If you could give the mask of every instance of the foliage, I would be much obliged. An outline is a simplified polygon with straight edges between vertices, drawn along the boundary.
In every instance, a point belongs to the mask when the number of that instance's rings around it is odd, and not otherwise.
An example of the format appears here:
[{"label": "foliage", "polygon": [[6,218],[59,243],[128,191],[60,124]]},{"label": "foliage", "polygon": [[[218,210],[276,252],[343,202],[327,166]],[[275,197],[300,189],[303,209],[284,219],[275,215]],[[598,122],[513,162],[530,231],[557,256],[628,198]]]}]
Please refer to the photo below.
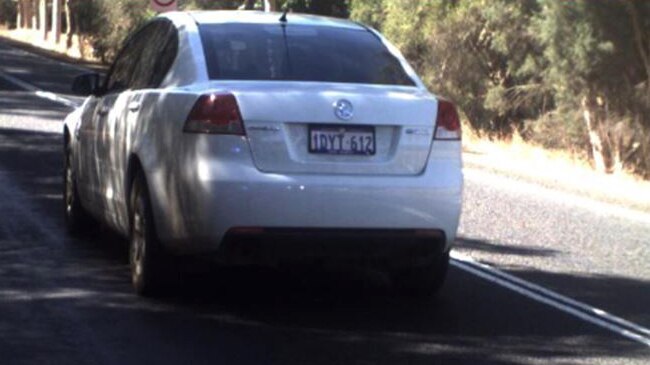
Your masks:
[{"label": "foliage", "polygon": [[3,24],[7,25],[14,28],[16,20],[16,6],[14,0],[0,0],[0,25]]},{"label": "foliage", "polygon": [[[597,1],[579,0],[568,2],[540,0],[542,9],[532,27],[544,49],[544,54],[549,66],[542,70],[547,86],[552,89],[559,106],[578,108],[582,102],[591,98],[599,98],[605,107],[607,133],[604,137],[622,143],[622,158],[633,168],[640,171],[650,172],[650,156],[646,153],[650,148],[647,136],[650,129],[650,63],[647,58],[650,54],[650,3],[639,0],[625,0]],[[569,124],[582,123],[579,116],[565,121]]]},{"label": "foliage", "polygon": [[186,0],[180,4],[183,10],[194,10],[198,9],[211,10],[217,10],[228,9],[232,10],[237,8],[242,5],[242,1],[236,0]]},{"label": "foliage", "polygon": [[115,56],[126,36],[132,32],[154,15],[153,11],[141,5],[142,0],[76,0],[70,6],[80,33],[91,37],[95,53],[102,61],[107,62]]},{"label": "foliage", "polygon": [[384,10],[384,0],[353,0],[350,4],[350,17],[358,21],[381,31],[382,26],[386,19],[386,13]]},{"label": "foliage", "polygon": [[282,9],[285,5],[295,12],[331,16],[345,18],[349,17],[349,0],[287,0],[281,2],[280,7]]}]

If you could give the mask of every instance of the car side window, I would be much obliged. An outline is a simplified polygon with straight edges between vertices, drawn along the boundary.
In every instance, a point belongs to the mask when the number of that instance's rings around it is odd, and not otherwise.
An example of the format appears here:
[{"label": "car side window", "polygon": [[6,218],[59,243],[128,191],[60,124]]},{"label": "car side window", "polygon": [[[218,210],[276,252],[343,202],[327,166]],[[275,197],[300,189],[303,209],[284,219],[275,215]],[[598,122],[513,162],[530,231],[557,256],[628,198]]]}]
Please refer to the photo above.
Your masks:
[{"label": "car side window", "polygon": [[169,20],[159,20],[151,24],[147,37],[147,41],[138,60],[130,86],[131,89],[157,88],[163,80],[176,57],[178,45],[178,37],[175,26]]},{"label": "car side window", "polygon": [[178,51],[179,38],[177,28],[170,22],[165,23],[164,36],[165,34],[164,40],[161,44],[162,46],[153,70],[150,86],[154,88],[159,87],[176,59]]},{"label": "car side window", "polygon": [[134,82],[136,79],[137,72],[136,68],[153,30],[153,24],[144,27],[132,36],[126,41],[124,46],[118,55],[112,67],[109,75],[107,79],[105,89],[106,93],[113,93],[122,91],[133,87]]},{"label": "car side window", "polygon": [[107,78],[105,86],[105,90],[107,93],[120,91],[126,88],[129,82],[129,78],[131,73],[130,69],[132,64],[129,60],[133,59],[132,50],[127,43],[122,51],[118,55],[111,68],[110,74]]}]

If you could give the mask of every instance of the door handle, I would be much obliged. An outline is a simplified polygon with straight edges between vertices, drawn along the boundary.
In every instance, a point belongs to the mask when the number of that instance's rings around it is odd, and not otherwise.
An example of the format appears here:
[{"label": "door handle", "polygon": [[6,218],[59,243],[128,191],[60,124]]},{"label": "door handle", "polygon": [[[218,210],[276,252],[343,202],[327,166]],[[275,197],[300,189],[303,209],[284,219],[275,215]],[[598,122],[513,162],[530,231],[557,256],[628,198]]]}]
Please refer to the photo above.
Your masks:
[{"label": "door handle", "polygon": [[142,103],[135,101],[128,103],[128,109],[133,112],[140,110],[141,104]]}]

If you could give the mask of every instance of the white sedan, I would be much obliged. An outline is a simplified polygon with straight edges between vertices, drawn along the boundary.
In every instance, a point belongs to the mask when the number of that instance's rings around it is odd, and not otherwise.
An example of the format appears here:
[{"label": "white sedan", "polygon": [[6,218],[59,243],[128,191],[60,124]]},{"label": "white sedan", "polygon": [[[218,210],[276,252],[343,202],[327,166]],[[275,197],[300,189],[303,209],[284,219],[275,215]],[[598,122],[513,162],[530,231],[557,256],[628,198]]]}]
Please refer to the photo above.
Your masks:
[{"label": "white sedan", "polygon": [[129,238],[132,281],[137,293],[149,295],[163,287],[164,255],[208,255],[225,264],[270,264],[334,260],[377,265],[391,274],[397,286],[412,294],[431,294],[443,284],[459,220],[463,184],[459,119],[454,105],[431,94],[398,50],[377,32],[357,23],[330,18],[291,14],[225,11],[221,12],[173,12],[156,17],[128,38],[102,83],[98,74],[79,75],[72,90],[88,96],[83,105],[66,117],[64,128],[65,160],[65,219],[70,234],[80,233],[97,220]]}]

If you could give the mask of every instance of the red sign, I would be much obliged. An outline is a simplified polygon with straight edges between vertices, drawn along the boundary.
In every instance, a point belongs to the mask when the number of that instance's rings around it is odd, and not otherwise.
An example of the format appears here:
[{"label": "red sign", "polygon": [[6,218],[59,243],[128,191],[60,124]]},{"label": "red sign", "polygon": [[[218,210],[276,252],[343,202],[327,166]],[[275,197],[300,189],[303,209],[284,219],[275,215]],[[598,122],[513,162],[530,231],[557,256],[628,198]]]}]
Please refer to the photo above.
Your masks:
[{"label": "red sign", "polygon": [[173,11],[177,10],[177,5],[178,1],[176,0],[151,0],[151,7],[156,11],[160,12]]}]

